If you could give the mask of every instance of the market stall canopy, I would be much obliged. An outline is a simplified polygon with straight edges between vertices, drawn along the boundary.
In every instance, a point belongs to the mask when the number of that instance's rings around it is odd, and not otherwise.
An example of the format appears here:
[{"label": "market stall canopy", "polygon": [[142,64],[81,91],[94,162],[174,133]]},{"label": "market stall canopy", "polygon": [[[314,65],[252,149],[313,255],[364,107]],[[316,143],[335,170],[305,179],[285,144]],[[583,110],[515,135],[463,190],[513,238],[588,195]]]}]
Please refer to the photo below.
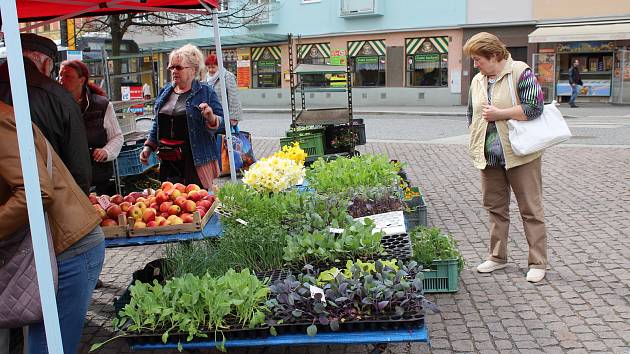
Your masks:
[{"label": "market stall canopy", "polygon": [[330,74],[337,73],[346,73],[348,67],[344,66],[333,65],[311,64],[300,64],[296,67],[295,72],[297,74],[324,74],[328,73]]},{"label": "market stall canopy", "polygon": [[[221,36],[222,47],[231,47],[245,45],[267,45],[279,43],[287,43],[288,35],[284,34],[260,33],[253,33],[247,34]],[[165,52],[169,52],[184,45],[189,43],[202,48],[208,47],[214,41],[214,37],[203,38],[183,39],[139,44],[140,50],[142,51]]]},{"label": "market stall canopy", "polygon": [[540,27],[529,34],[529,43],[565,42],[588,41],[604,41],[623,40],[630,39],[630,23],[611,23],[602,22],[598,23],[565,23],[561,25]]},{"label": "market stall canopy", "polygon": [[[121,13],[149,11],[155,12],[164,11],[168,11],[168,9],[199,9],[201,6],[198,0],[17,0],[18,17],[20,22],[39,21],[60,18],[64,18],[83,17],[105,15],[115,13]],[[216,8],[218,5],[218,0],[202,0],[209,5]]]}]

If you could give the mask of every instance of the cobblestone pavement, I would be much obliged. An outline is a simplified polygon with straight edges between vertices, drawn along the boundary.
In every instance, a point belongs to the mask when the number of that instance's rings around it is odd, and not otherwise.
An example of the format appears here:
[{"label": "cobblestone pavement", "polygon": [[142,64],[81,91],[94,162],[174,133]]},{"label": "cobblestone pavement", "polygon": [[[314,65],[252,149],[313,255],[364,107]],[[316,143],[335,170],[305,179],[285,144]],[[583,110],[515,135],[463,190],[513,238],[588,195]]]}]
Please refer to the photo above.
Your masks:
[{"label": "cobblestone pavement", "polygon": [[[429,225],[437,226],[450,233],[457,239],[467,264],[461,276],[459,293],[451,294],[428,294],[428,298],[439,305],[442,313],[427,315],[431,344],[407,343],[388,347],[390,353],[630,353],[630,183],[630,149],[618,148],[571,147],[550,149],[543,158],[545,212],[549,236],[550,269],[545,280],[537,284],[528,283],[525,279],[527,268],[527,244],[513,202],[509,267],[489,275],[476,273],[475,266],[486,256],[488,241],[488,226],[486,214],[481,207],[479,173],[471,166],[464,146],[402,143],[370,143],[362,148],[363,152],[386,154],[407,163],[407,171],[412,181],[424,190],[428,201]],[[89,344],[102,341],[112,335],[110,321],[113,315],[112,301],[114,297],[121,294],[130,281],[131,273],[161,255],[162,246],[108,249],[101,279],[105,282],[105,288],[95,291],[82,340],[84,344],[81,352],[87,352]],[[370,353],[372,346],[331,346],[327,347],[310,347],[272,348],[268,353]],[[277,140],[255,140],[256,151],[261,157],[277,148]],[[124,340],[116,340],[97,353],[125,353],[131,351]],[[236,353],[264,353],[257,349],[229,351]]]}]

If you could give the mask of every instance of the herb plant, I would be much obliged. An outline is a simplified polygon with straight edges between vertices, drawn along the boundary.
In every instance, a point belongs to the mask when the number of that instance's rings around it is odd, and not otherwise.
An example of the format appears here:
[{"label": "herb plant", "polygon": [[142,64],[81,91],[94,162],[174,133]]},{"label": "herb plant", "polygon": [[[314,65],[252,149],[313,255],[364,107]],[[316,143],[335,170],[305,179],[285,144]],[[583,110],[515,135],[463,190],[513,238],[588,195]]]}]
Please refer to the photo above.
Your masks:
[{"label": "herb plant", "polygon": [[460,273],[464,266],[464,260],[457,248],[457,242],[449,235],[443,234],[439,228],[418,227],[410,231],[409,235],[412,243],[413,253],[413,259],[420,263],[426,268],[430,268],[433,260],[457,259],[458,263],[458,269]]}]

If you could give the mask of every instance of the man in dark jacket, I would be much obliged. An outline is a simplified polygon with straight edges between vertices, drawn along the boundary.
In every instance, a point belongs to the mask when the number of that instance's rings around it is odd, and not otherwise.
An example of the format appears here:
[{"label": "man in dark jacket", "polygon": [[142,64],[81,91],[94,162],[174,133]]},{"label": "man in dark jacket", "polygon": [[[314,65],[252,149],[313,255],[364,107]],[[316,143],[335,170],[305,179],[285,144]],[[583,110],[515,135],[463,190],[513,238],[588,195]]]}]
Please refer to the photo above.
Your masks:
[{"label": "man in dark jacket", "polygon": [[[91,184],[91,162],[82,115],[79,107],[69,93],[51,77],[57,55],[57,48],[52,40],[33,34],[28,33],[20,35],[23,50],[25,71],[31,115],[32,121],[37,125],[66,166],[79,186],[87,195]],[[7,62],[0,67],[0,100],[12,106],[12,101]]]},{"label": "man in dark jacket", "polygon": [[569,70],[568,74],[569,78],[569,82],[571,86],[572,92],[569,102],[570,107],[573,108],[579,107],[575,103],[576,97],[577,99],[579,88],[577,87],[583,85],[580,74],[579,65],[579,60],[575,59],[572,64],[571,68]]}]

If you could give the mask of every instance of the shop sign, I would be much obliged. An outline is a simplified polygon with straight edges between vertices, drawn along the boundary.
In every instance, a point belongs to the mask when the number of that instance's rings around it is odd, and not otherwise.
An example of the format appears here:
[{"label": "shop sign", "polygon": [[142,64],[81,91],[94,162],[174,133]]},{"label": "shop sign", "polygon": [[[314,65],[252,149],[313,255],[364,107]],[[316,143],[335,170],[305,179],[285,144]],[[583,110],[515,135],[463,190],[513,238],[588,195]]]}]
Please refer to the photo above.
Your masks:
[{"label": "shop sign", "polygon": [[238,88],[242,89],[246,89],[250,87],[251,77],[251,72],[250,68],[251,64],[250,59],[250,52],[248,48],[239,48],[236,50],[237,58],[237,84]]},{"label": "shop sign", "polygon": [[140,100],[143,98],[142,91],[142,86],[140,85],[136,85],[132,86],[121,86],[121,100],[124,101],[136,100]]},{"label": "shop sign", "polygon": [[[611,96],[611,80],[583,80],[584,85],[579,87],[578,96]],[[571,94],[572,88],[568,81],[563,81],[558,83],[556,87],[556,91],[558,96],[570,96]]]},{"label": "shop sign", "polygon": [[376,64],[380,61],[378,61],[378,56],[368,56],[364,57],[356,57],[356,63],[359,64]]},{"label": "shop sign", "polygon": [[573,53],[596,52],[612,52],[615,48],[614,42],[595,41],[590,42],[581,42],[559,43],[557,46],[557,53]]},{"label": "shop sign", "polygon": [[273,60],[261,60],[257,62],[259,68],[260,67],[275,67],[277,63]]},{"label": "shop sign", "polygon": [[431,54],[419,54],[415,55],[415,61],[426,62],[434,62],[439,61],[439,54],[433,53]]},{"label": "shop sign", "polygon": [[330,61],[331,65],[340,65],[344,66],[347,65],[347,53],[345,49],[333,49],[332,48]]}]

